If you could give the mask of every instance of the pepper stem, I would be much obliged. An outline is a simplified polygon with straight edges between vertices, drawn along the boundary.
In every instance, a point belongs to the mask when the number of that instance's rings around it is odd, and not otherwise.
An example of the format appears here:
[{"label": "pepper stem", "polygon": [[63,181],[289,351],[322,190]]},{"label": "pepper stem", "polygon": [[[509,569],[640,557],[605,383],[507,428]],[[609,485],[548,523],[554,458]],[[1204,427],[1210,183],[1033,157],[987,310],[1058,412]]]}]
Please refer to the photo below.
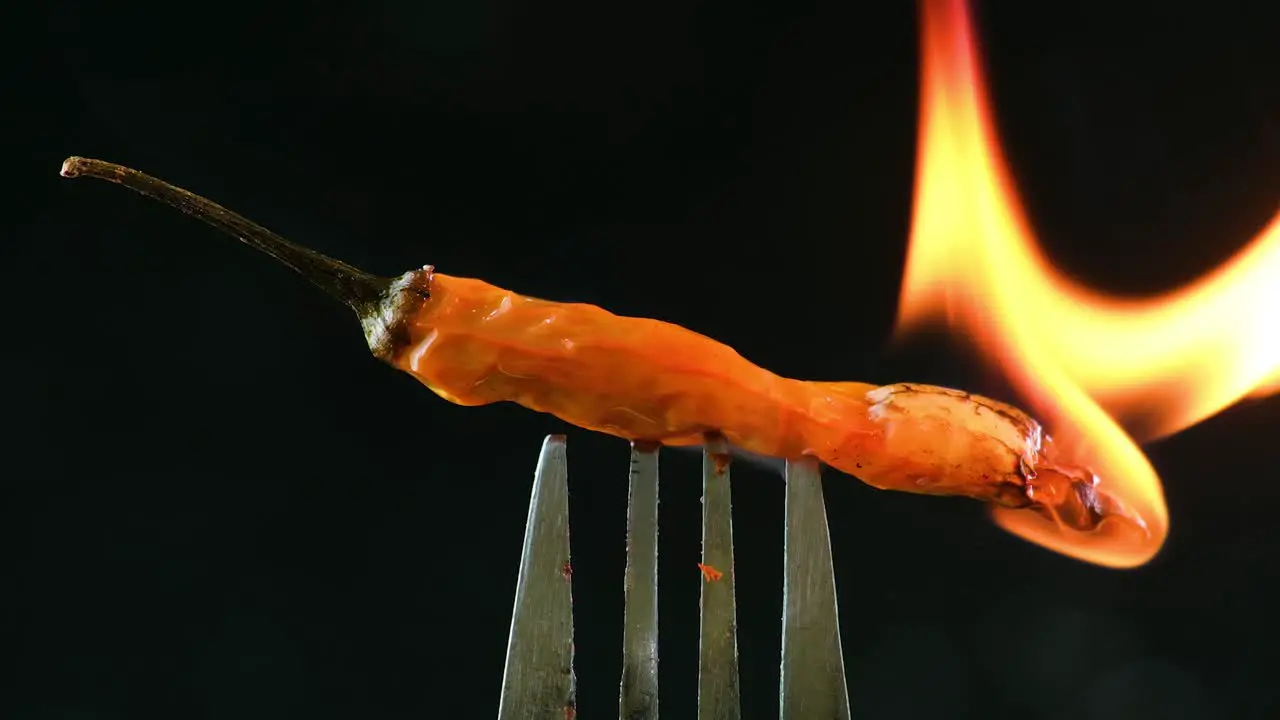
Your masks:
[{"label": "pepper stem", "polygon": [[64,160],[60,175],[70,178],[85,176],[110,181],[167,204],[220,230],[269,255],[297,272],[327,293],[350,307],[363,319],[376,312],[378,305],[391,289],[394,280],[373,275],[347,264],[289,241],[275,233],[214,202],[134,169],[105,161],[74,156]]}]

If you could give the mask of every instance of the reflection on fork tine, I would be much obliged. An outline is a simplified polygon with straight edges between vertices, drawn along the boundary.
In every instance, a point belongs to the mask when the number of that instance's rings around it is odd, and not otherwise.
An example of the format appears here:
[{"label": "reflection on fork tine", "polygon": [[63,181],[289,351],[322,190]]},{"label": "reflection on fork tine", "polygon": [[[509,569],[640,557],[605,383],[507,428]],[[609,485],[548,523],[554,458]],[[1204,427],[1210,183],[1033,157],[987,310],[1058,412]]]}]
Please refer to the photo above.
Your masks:
[{"label": "reflection on fork tine", "polygon": [[823,497],[820,466],[813,458],[800,458],[786,463],[786,501],[781,681],[780,686],[780,719],[787,720],[848,719],[850,714],[838,622],[837,600],[827,519]]},{"label": "reflection on fork tine", "polygon": [[632,443],[630,462],[624,607],[623,656],[619,700],[619,717],[625,720],[657,720],[659,711],[658,680],[658,611],[657,602],[659,449],[656,445]]},{"label": "reflection on fork tine", "polygon": [[731,505],[730,463],[727,443],[720,437],[709,437],[703,455],[702,565],[709,570],[721,573],[720,578],[709,577],[702,583],[700,614],[700,652],[698,698],[698,720],[737,720],[740,716],[739,682],[735,596],[735,578]]},{"label": "reflection on fork tine", "polygon": [[564,436],[548,436],[543,443],[534,479],[514,606],[499,709],[499,720],[536,719],[570,720],[576,711],[575,680],[573,665],[573,638],[566,451]]}]

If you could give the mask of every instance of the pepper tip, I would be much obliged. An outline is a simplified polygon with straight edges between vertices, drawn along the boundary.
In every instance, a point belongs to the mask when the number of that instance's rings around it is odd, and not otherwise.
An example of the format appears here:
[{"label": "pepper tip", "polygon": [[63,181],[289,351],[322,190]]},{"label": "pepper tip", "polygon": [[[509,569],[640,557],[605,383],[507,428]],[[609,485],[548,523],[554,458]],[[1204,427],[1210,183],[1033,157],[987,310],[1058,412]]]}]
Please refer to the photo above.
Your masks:
[{"label": "pepper tip", "polygon": [[68,178],[72,178],[80,176],[84,159],[78,156],[72,156],[65,159],[62,164],[60,171],[60,176]]}]

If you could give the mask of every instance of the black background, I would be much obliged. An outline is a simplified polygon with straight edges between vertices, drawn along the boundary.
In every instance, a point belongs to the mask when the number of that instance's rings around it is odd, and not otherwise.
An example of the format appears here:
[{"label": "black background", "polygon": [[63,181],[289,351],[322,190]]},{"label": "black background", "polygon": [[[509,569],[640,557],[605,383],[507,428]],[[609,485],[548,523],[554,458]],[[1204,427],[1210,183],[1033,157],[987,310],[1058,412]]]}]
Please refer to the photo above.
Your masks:
[{"label": "black background", "polygon": [[[1000,395],[997,379],[940,336],[889,347],[909,222],[917,111],[916,8],[910,3],[503,3],[487,1],[231,4],[45,2],[9,12],[1,119],[5,168],[3,271],[5,458],[0,496],[1,718],[490,718],[495,713],[531,470],[544,433],[569,432],[580,717],[617,715],[627,445],[512,406],[458,409],[369,357],[350,313],[232,239],[117,187],[57,177],[62,157],[77,153],[130,164],[209,196],[294,239],[373,271],[392,275],[425,263],[537,296],[601,304],[619,313],[659,317],[711,334],[773,371],[805,378],[936,382]],[[1174,533],[1158,560],[1135,572],[1097,569],[1038,550],[989,526],[976,503],[884,494],[830,472],[827,485],[852,704],[860,718],[1266,718],[1280,713],[1276,666],[1280,399],[1247,403],[1148,449],[1165,480]],[[1077,278],[1117,294],[1156,293],[1190,280],[1242,247],[1276,211],[1280,174],[1280,26],[1267,3],[990,3],[977,14],[1001,130],[1027,208],[1053,260]],[[734,474],[745,716],[776,715],[782,483],[768,472],[742,467]],[[664,455],[661,588],[663,716],[692,717],[697,657],[698,458]]]}]

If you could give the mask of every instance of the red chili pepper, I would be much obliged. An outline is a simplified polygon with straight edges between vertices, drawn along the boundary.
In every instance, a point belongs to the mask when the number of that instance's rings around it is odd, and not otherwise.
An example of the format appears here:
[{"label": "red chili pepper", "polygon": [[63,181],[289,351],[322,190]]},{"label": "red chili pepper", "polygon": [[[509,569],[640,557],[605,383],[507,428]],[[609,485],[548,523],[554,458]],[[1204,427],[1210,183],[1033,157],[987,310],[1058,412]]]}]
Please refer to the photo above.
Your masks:
[{"label": "red chili pepper", "polygon": [[378,277],[298,245],[210,201],[132,169],[102,161],[73,157],[63,164],[64,177],[88,176],[112,181],[176,207],[273,256],[352,308],[358,315],[373,355],[414,376],[444,399],[467,407],[509,400],[576,425],[630,440],[675,445],[700,445],[709,433],[720,433],[733,444],[757,454],[786,458],[810,455],[877,488],[938,495],[963,495],[1009,507],[1033,509],[1077,530],[1094,529],[1105,517],[1120,517],[1139,529],[1142,523],[1121,504],[1093,487],[1094,477],[1087,469],[1057,464],[1037,422],[1009,405],[968,393],[926,385],[803,381],[781,377],[749,362],[731,348],[699,333],[659,320],[619,316],[595,306],[533,299],[479,280],[444,275],[427,266],[393,279]]}]

